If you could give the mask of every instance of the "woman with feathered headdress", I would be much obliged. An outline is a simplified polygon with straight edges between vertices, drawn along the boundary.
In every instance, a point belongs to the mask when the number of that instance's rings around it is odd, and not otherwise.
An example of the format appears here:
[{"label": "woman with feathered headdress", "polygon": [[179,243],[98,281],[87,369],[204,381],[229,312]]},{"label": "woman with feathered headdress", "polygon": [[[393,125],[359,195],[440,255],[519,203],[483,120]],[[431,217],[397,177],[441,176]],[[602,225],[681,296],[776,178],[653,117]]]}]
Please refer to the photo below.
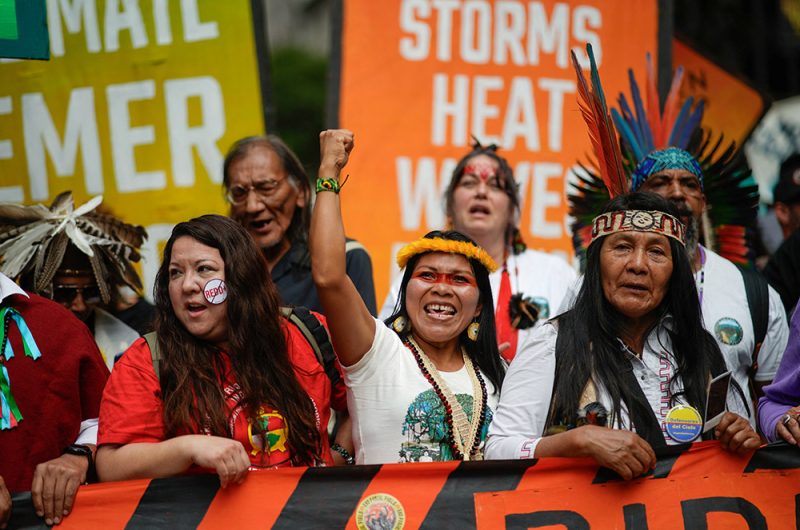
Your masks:
[{"label": "woman with feathered headdress", "polygon": [[[703,329],[697,295],[685,248],[685,228],[674,205],[652,193],[629,193],[620,149],[605,101],[590,46],[586,48],[591,60],[592,83],[590,88],[573,53],[581,109],[589,129],[601,176],[613,198],[592,219],[584,280],[572,309],[538,328],[534,337],[536,347],[513,362],[504,383],[501,399],[487,442],[487,458],[535,458],[551,456],[588,456],[629,480],[655,467],[655,449],[671,444],[690,442],[701,436],[718,438],[725,449],[743,454],[759,446],[761,440],[741,413],[745,404],[723,393],[720,405],[724,413],[717,416],[718,425],[704,424],[700,411],[706,411],[706,391],[712,378],[727,372],[725,360],[712,337]],[[550,403],[530,398],[533,384],[553,388]]]}]

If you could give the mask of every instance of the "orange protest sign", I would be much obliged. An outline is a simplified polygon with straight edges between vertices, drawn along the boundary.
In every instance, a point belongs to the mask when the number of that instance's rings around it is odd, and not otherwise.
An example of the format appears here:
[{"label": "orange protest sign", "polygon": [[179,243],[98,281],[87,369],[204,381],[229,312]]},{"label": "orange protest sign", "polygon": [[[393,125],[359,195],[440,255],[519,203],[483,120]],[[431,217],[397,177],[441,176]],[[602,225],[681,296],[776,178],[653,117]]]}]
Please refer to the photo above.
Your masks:
[{"label": "orange protest sign", "polygon": [[712,476],[656,481],[641,479],[632,483],[586,484],[554,489],[533,489],[512,492],[476,493],[477,529],[503,529],[512,530],[563,525],[567,528],[790,528],[790,522],[794,516],[794,498],[798,491],[800,472],[784,474],[756,475],[717,474]]},{"label": "orange protest sign", "polygon": [[766,101],[761,93],[741,79],[728,72],[700,53],[678,39],[673,39],[673,67],[683,66],[686,72],[681,91],[681,98],[693,97],[704,101],[705,108],[703,122],[703,126],[717,135],[721,133],[729,140],[735,140],[739,146],[746,140],[767,109]]},{"label": "orange protest sign", "polygon": [[[235,528],[253,525],[279,529],[308,528],[386,529],[445,528],[523,528],[561,525],[567,528],[745,528],[794,528],[800,490],[800,450],[787,444],[768,446],[748,455],[738,456],[722,450],[716,441],[659,449],[657,465],[650,475],[627,482],[588,459],[553,458],[518,461],[412,463],[321,468],[285,468],[250,472],[243,484],[221,489],[216,475],[206,474],[161,479],[99,484],[81,487],[72,512],[59,526],[64,529],[155,528]],[[42,520],[36,517],[29,498],[15,497],[11,528],[40,527]]]},{"label": "orange protest sign", "polygon": [[576,102],[576,77],[568,56],[573,48],[586,67],[585,43],[592,43],[609,103],[627,84],[627,68],[644,68],[645,52],[656,53],[657,2],[625,0],[576,2],[536,1],[488,1],[450,2],[350,0],[344,3],[339,123],[356,133],[356,148],[346,170],[352,177],[342,197],[347,234],[362,241],[372,254],[378,298],[385,296],[394,267],[393,258],[399,245],[446,224],[441,197],[456,160],[468,152],[473,134],[484,143],[496,143],[512,165],[522,195],[521,232],[530,247],[572,256],[567,223],[565,189],[573,166],[590,152],[589,139]]}]

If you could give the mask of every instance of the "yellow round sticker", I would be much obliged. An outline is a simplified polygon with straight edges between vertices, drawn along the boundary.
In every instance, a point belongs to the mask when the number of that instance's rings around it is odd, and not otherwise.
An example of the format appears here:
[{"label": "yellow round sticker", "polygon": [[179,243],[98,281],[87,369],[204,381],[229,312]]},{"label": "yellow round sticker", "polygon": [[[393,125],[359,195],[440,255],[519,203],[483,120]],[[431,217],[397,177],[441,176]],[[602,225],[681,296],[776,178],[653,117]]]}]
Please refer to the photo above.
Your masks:
[{"label": "yellow round sticker", "polygon": [[703,421],[701,416],[697,409],[689,405],[678,405],[669,410],[664,421],[665,430],[672,439],[680,443],[688,443],[693,441],[702,433]]}]

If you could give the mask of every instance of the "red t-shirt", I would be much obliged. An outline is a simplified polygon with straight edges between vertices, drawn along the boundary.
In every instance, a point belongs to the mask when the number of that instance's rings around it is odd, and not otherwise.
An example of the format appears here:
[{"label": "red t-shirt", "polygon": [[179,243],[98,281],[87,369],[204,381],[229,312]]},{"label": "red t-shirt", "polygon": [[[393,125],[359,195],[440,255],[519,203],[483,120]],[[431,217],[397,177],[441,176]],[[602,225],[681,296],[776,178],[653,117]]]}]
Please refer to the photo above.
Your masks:
[{"label": "red t-shirt", "polygon": [[23,417],[15,428],[0,430],[0,473],[10,491],[30,491],[35,465],[60,457],[68,445],[75,443],[82,420],[97,418],[104,385],[108,376],[108,370],[88,328],[69,311],[59,304],[32,294],[29,298],[15,293],[4,299],[0,305],[14,307],[24,319],[42,355],[36,360],[26,356],[17,324],[12,320],[8,329],[13,355],[12,359],[4,359],[1,364],[8,370],[11,392]]},{"label": "red t-shirt", "polygon": [[[98,445],[149,442],[153,443],[165,440],[160,383],[155,373],[149,348],[144,339],[138,339],[125,353],[116,364],[104,392],[101,406]],[[259,437],[250,436],[252,429],[240,403],[240,391],[226,357],[222,356],[226,364],[225,374],[221,374],[228,408],[229,431],[233,433],[232,438],[242,443],[254,467],[282,467],[291,465],[291,453],[287,443],[286,426],[281,413],[265,403],[259,417],[267,424],[267,440],[270,450],[265,454]],[[299,383],[312,400],[318,419],[317,424],[323,444],[323,457],[327,465],[332,464],[327,435],[327,426],[330,415],[331,399],[331,384],[311,347],[296,326],[284,324],[288,353]],[[343,393],[340,389],[336,394],[341,395],[334,406],[338,409],[344,402]]]}]

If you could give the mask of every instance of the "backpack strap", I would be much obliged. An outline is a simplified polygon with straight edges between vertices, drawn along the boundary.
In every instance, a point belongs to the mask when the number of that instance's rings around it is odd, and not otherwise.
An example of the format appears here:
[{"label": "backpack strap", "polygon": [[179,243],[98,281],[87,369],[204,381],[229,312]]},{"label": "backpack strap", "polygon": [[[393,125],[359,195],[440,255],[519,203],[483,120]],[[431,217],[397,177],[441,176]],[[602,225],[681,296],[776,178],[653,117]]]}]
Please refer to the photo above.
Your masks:
[{"label": "backpack strap", "polygon": [[310,310],[302,306],[280,307],[281,314],[299,330],[312,348],[318,360],[331,382],[332,387],[336,385],[342,377],[336,367],[336,357],[328,331]]},{"label": "backpack strap", "polygon": [[768,285],[766,281],[757,271],[745,269],[740,269],[744,281],[744,285],[755,336],[751,367],[748,371],[748,377],[752,381],[758,367],[758,354],[765,338],[768,326],[769,316],[769,298]]},{"label": "backpack strap", "polygon": [[147,333],[143,337],[147,343],[151,353],[151,358],[155,374],[160,380],[160,372],[159,367],[160,355],[158,346],[157,333],[155,331]]}]

